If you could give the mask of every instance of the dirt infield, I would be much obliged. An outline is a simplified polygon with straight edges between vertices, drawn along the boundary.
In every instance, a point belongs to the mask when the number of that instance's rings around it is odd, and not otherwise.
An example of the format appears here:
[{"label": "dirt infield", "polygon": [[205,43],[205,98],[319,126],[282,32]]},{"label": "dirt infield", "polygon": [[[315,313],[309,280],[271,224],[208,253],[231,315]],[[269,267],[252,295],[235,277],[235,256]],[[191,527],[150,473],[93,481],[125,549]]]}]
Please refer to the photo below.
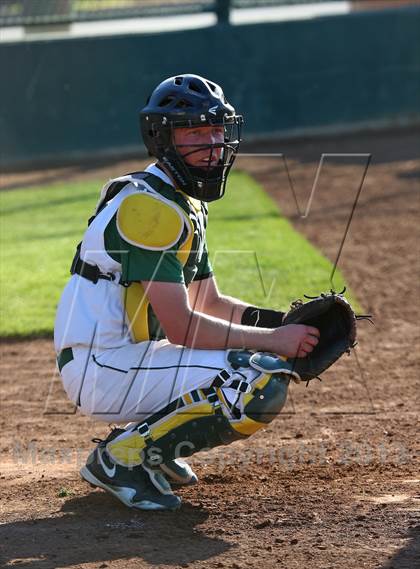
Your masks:
[{"label": "dirt infield", "polygon": [[[285,152],[300,209],[304,211],[321,153],[373,153],[372,159],[339,265],[366,312],[374,314],[375,328],[362,321],[357,352],[324,374],[324,381],[305,387],[293,385],[284,414],[250,440],[198,455],[190,460],[201,480],[198,486],[182,490],[183,508],[176,513],[148,514],[128,510],[101,491],[94,490],[79,479],[78,468],[87,455],[91,436],[103,436],[108,429],[72,412],[59,386],[51,340],[2,343],[0,559],[5,565],[32,568],[79,568],[206,567],[239,568],[268,567],[331,569],[366,568],[413,569],[420,565],[420,492],[418,432],[420,233],[420,131],[402,132],[361,135],[310,141],[259,144],[258,152]],[[237,164],[255,174],[294,224],[331,259],[335,260],[363,170],[365,157],[329,157],[320,175],[308,218],[302,219],[298,214],[281,158],[240,158]],[[105,177],[130,170],[132,162],[96,170],[67,169],[64,177]],[[59,178],[63,170],[29,174],[27,181]],[[1,182],[10,188],[19,184],[20,177],[10,175]]]}]

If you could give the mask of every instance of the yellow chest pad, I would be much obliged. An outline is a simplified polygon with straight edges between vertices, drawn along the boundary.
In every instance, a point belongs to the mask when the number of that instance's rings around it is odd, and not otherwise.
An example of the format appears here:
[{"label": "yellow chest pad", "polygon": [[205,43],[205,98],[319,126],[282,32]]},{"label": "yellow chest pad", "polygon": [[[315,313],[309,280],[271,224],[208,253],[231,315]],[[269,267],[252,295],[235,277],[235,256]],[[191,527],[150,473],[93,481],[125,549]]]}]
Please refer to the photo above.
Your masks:
[{"label": "yellow chest pad", "polygon": [[128,196],[124,199],[119,207],[117,215],[117,227],[120,234],[126,241],[136,246],[151,250],[165,250],[175,245],[181,236],[184,225],[184,217],[180,209],[176,204],[162,200],[152,195],[139,193]]}]

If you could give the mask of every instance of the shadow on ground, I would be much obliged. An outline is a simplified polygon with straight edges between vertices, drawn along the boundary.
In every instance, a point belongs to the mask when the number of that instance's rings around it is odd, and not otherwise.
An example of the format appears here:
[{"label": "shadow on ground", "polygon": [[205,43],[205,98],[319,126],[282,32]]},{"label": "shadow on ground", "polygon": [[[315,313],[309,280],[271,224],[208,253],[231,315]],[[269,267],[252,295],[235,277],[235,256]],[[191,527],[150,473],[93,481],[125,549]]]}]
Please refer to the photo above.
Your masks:
[{"label": "shadow on ground", "polygon": [[415,526],[410,528],[407,534],[409,540],[406,546],[400,549],[396,554],[392,556],[388,562],[381,566],[381,569],[413,569],[416,567],[420,567],[420,525]]},{"label": "shadow on ground", "polygon": [[228,550],[232,546],[221,538],[208,536],[196,528],[207,519],[208,515],[203,508],[184,503],[182,510],[175,512],[142,512],[128,509],[116,502],[110,507],[109,497],[102,493],[93,492],[86,496],[67,500],[60,511],[51,517],[8,523],[0,525],[0,561],[4,564],[18,564],[20,568],[43,569],[72,566],[78,564],[95,562],[105,564],[113,560],[136,559],[158,566],[164,564],[176,566],[212,558]]}]

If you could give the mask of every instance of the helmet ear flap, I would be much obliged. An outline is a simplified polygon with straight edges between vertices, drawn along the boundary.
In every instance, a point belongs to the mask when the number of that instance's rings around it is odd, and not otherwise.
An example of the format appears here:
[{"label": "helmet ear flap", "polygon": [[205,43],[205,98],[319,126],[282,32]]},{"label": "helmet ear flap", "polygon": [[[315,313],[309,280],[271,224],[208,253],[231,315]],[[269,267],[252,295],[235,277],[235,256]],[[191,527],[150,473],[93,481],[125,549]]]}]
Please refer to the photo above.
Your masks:
[{"label": "helmet ear flap", "polygon": [[148,131],[149,136],[155,151],[154,155],[159,158],[171,143],[171,129],[170,127],[163,129],[156,123],[152,123]]},{"label": "helmet ear flap", "polygon": [[160,129],[156,128],[156,124],[154,122],[149,130],[150,137],[151,136],[155,142],[156,143],[158,143],[161,138],[161,133]]}]

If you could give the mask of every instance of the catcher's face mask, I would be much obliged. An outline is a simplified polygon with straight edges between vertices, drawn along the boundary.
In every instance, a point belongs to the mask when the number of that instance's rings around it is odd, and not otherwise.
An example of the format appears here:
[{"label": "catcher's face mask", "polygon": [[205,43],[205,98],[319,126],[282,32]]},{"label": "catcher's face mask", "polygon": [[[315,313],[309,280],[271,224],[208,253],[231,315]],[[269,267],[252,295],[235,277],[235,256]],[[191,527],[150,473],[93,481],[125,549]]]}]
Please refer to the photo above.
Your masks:
[{"label": "catcher's face mask", "polygon": [[240,123],[235,120],[231,123],[195,127],[181,128],[173,127],[171,135],[171,147],[161,161],[168,166],[166,159],[170,160],[175,169],[171,169],[174,179],[188,195],[207,202],[213,201],[221,198],[224,194],[228,174],[236,156],[240,140]]},{"label": "catcher's face mask", "polygon": [[179,128],[173,129],[173,145],[188,166],[203,169],[211,169],[217,166],[223,158],[224,145],[225,139],[225,128],[222,126],[209,126],[198,126]]}]

